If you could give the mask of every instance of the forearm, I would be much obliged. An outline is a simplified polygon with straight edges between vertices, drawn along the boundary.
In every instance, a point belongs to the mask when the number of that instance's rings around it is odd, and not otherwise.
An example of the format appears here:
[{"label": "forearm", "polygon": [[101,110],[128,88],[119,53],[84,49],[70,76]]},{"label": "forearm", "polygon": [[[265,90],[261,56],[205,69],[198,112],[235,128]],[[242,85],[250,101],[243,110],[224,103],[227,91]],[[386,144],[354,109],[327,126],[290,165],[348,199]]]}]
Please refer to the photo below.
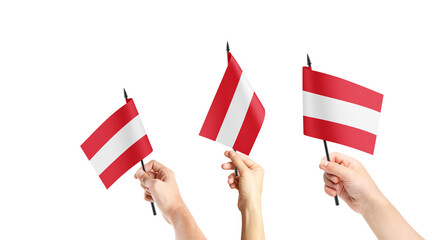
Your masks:
[{"label": "forearm", "polygon": [[391,239],[392,240],[402,240],[407,239],[411,240],[416,239],[423,239],[406,221],[397,210],[384,196],[380,194],[380,196],[375,196],[375,199],[371,200],[372,204],[369,204],[363,215],[364,218],[375,234],[378,239],[383,240]]},{"label": "forearm", "polygon": [[247,204],[241,211],[242,219],[242,229],[241,240],[261,240],[265,239],[261,207],[260,200],[252,203]]},{"label": "forearm", "polygon": [[175,231],[175,235],[177,240],[201,240],[206,239],[206,238],[198,226],[188,208],[184,205],[175,212],[171,218],[170,222],[171,222],[173,226]]}]

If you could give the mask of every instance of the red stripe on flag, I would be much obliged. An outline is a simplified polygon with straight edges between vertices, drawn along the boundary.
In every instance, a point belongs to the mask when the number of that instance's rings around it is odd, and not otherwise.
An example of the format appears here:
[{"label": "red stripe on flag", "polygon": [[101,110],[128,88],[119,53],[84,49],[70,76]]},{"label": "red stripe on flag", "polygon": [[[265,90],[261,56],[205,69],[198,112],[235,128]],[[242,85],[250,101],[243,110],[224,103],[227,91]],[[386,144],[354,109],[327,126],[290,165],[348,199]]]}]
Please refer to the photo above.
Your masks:
[{"label": "red stripe on flag", "polygon": [[228,55],[229,57],[229,63],[220,85],[207,115],[199,135],[208,138],[215,141],[217,137],[233,97],[240,79],[242,72],[241,68],[236,61],[233,56]]},{"label": "red stripe on flag", "polygon": [[351,147],[368,153],[373,155],[376,139],[376,135],[356,128],[345,125],[319,119],[303,116],[304,130],[304,135],[330,141]]},{"label": "red stripe on flag", "polygon": [[233,148],[247,155],[249,155],[252,148],[257,137],[264,120],[265,114],[265,110],[263,106],[255,93],[254,93],[243,123],[236,140],[234,144]]},{"label": "red stripe on flag", "polygon": [[141,160],[147,156],[153,151],[151,146],[147,135],[145,135],[124,152],[110,165],[102,172],[99,176],[102,181],[107,189],[119,178],[132,167]]},{"label": "red stripe on flag", "polygon": [[379,93],[359,85],[343,79],[323,73],[311,70],[311,68],[307,67],[303,67],[303,90],[309,92],[345,101],[366,107],[372,109],[376,111],[381,112],[382,103],[383,99],[383,95]]},{"label": "red stripe on flag", "polygon": [[101,125],[90,136],[81,146],[81,147],[88,158],[90,160],[99,150],[108,141],[122,128],[130,121],[138,115],[138,112],[132,99],[128,99],[126,104],[119,109],[114,113]]}]

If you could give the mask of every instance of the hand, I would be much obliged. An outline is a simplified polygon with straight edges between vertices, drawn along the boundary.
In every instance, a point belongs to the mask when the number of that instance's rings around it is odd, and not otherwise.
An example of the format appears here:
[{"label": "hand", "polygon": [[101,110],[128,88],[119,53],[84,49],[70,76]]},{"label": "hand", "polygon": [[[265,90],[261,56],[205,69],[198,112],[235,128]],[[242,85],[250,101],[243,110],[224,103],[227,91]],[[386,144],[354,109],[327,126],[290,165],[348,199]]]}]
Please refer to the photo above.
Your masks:
[{"label": "hand", "polygon": [[320,168],[325,171],[324,175],[325,191],[327,194],[333,197],[337,195],[341,198],[355,211],[363,215],[370,203],[374,199],[378,197],[383,197],[383,196],[374,182],[366,170],[360,162],[348,156],[338,153],[330,153],[330,161],[328,162],[326,157],[323,158],[320,164]]},{"label": "hand", "polygon": [[166,221],[171,224],[174,228],[176,239],[181,240],[205,240],[206,238],[196,223],[192,215],[186,206],[181,197],[173,171],[172,171],[160,163],[154,160],[153,160],[144,165],[146,172],[144,172],[142,168],[138,169],[134,177],[140,180],[141,184],[141,187],[145,189],[145,200],[150,202],[154,201],[163,215]]},{"label": "hand", "polygon": [[183,201],[179,192],[175,177],[173,171],[156,161],[152,160],[145,165],[146,172],[144,172],[142,168],[138,169],[135,175],[135,179],[139,179],[141,183],[141,187],[145,189],[145,200],[151,202],[155,202],[165,219],[168,223],[173,224],[174,218],[178,212],[183,211],[186,207]]},{"label": "hand", "polygon": [[234,151],[226,151],[225,154],[226,157],[231,159],[232,162],[222,164],[222,169],[227,170],[234,170],[234,166],[236,166],[239,172],[239,176],[235,176],[235,173],[231,173],[228,178],[228,183],[231,189],[237,189],[239,192],[238,207],[241,212],[247,207],[252,204],[256,204],[260,205],[261,201],[261,197],[263,186],[263,181],[264,171],[262,167],[245,156],[237,153]]},{"label": "hand", "polygon": [[325,188],[325,192],[332,197],[338,195],[355,211],[362,215],[377,237],[379,239],[387,240],[410,239],[423,239],[406,221],[392,204],[385,197],[380,191],[373,180],[360,162],[348,156],[338,153],[332,153],[328,162],[326,158],[323,158],[320,164],[320,168],[325,171],[324,176]]},{"label": "hand", "polygon": [[234,170],[234,166],[236,166],[239,172],[239,176],[235,176],[235,173],[231,173],[228,178],[228,183],[231,189],[237,189],[239,192],[238,207],[242,216],[242,229],[241,240],[263,240],[265,238],[261,207],[261,197],[263,186],[263,181],[264,171],[262,167],[245,156],[237,153],[234,151],[226,151],[225,156],[231,159],[232,162],[222,164],[222,169],[227,170]]}]

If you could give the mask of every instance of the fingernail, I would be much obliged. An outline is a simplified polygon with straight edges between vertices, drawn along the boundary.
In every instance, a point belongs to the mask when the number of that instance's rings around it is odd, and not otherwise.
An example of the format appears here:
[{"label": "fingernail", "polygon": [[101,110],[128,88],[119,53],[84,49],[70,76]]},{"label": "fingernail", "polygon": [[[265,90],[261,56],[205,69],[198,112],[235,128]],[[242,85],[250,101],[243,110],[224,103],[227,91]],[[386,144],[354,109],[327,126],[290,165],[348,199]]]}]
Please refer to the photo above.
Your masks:
[{"label": "fingernail", "polygon": [[231,151],[230,153],[230,157],[234,157],[236,154],[236,152],[235,151]]},{"label": "fingernail", "polygon": [[328,161],[324,160],[322,160],[320,165],[322,169],[323,168],[326,167],[328,165]]}]

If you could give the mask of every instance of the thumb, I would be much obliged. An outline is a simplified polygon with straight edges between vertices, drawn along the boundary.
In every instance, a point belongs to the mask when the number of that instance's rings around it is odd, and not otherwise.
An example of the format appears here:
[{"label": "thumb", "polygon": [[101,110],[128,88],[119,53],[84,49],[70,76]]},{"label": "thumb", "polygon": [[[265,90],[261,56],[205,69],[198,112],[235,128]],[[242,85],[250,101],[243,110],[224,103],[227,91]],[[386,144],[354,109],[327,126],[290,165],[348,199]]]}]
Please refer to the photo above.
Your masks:
[{"label": "thumb", "polygon": [[240,173],[241,175],[241,173],[246,171],[250,169],[246,166],[246,165],[243,160],[244,156],[235,152],[236,151],[230,151],[229,154],[229,156],[233,163],[238,169]]},{"label": "thumb", "polygon": [[350,170],[346,167],[334,162],[331,162],[324,160],[320,163],[320,168],[326,172],[327,173],[334,175],[338,177],[343,181],[345,180],[349,180],[349,178]]}]

